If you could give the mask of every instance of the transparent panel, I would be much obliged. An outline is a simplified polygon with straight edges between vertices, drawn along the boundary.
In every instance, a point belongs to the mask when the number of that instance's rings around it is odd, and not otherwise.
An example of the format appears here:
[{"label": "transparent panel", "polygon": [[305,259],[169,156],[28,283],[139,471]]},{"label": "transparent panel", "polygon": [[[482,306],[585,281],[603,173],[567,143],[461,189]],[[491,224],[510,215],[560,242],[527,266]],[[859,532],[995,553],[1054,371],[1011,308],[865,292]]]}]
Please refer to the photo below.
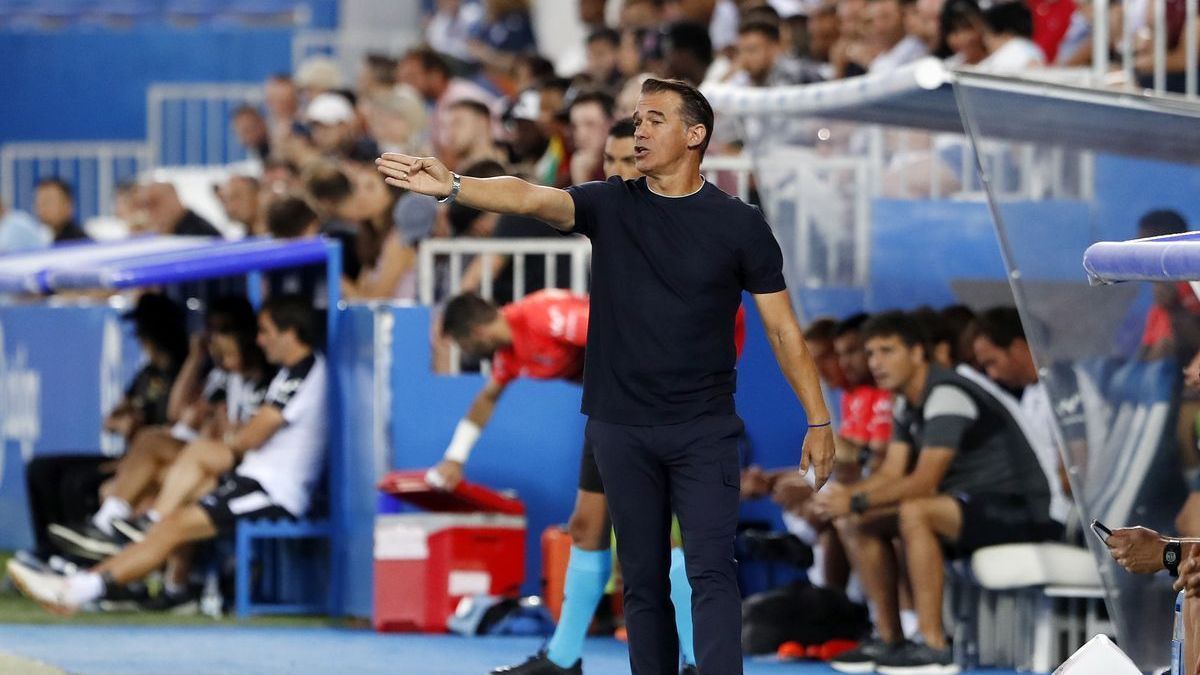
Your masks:
[{"label": "transparent panel", "polygon": [[[1005,96],[1003,85],[971,86],[969,79],[954,86],[975,154],[969,158],[986,193],[1012,289],[1040,373],[1056,411],[1060,448],[1083,524],[1097,518],[1111,528],[1141,525],[1174,535],[1176,517],[1187,496],[1187,477],[1197,471],[1195,394],[1181,391],[1181,359],[1190,359],[1200,345],[1192,334],[1194,296],[1185,286],[1137,284],[1089,287],[1080,264],[1085,250],[1095,240],[1128,240],[1139,236],[1139,219],[1155,209],[1174,209],[1192,223],[1200,212],[1194,194],[1200,179],[1200,167],[1153,159],[1156,149],[1137,145],[1152,118],[1142,118],[1136,127],[1116,107],[1075,102],[1070,120],[1060,105],[1029,105]],[[1120,644],[1144,671],[1169,665],[1174,593],[1167,575],[1132,575],[1119,568],[1096,537],[1084,537],[1099,565]],[[1038,190],[1013,190],[1029,165],[1047,167],[1038,186],[1077,185],[1080,189],[1059,192],[1051,199],[1032,199]],[[1139,157],[1104,153],[1116,140]],[[1056,139],[1068,139],[1072,145],[1056,145]]]}]

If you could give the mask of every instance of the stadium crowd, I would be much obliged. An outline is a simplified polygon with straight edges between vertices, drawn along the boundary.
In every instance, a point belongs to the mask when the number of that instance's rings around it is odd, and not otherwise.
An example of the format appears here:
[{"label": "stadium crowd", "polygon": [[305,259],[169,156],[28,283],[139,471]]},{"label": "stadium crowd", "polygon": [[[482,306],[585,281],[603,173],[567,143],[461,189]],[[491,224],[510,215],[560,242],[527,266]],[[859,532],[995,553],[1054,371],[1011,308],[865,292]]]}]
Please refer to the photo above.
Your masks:
[{"label": "stadium crowd", "polygon": [[[643,82],[650,77],[762,87],[820,82],[894,69],[929,55],[1001,75],[1048,65],[1085,65],[1090,58],[1090,3],[1040,0],[981,3],[968,0],[626,0],[612,13],[604,0],[580,0],[578,18],[588,31],[569,71],[539,55],[527,0],[438,0],[425,30],[429,43],[395,55],[370,54],[349,81],[329,59],[317,57],[263,82],[264,106],[239,106],[229,123],[255,162],[233,173],[214,189],[227,223],[212,224],[186,206],[174,184],[157,180],[120,186],[113,202],[121,236],[143,233],[294,238],[323,234],[343,242],[343,293],[346,298],[416,300],[417,248],[427,239],[559,237],[550,227],[526,218],[491,214],[388,187],[373,163],[382,152],[437,156],[466,177],[515,175],[560,188],[606,177],[605,165],[632,164],[632,144],[620,151],[609,140],[633,137],[631,115]],[[871,606],[872,638],[833,660],[845,672],[954,666],[942,618],[945,561],[994,544],[1066,540],[1073,506],[1055,438],[1059,424],[1068,444],[1087,435],[1086,423],[1059,415],[1042,387],[1017,310],[1001,306],[979,314],[956,307],[812,321],[805,336],[827,389],[840,443],[835,481],[818,495],[794,468],[747,468],[741,482],[744,499],[768,497],[781,507],[789,530],[816,551],[812,583]],[[30,570],[16,581],[60,610],[131,597],[164,610],[195,602],[199,593],[189,544],[225,532],[239,516],[303,516],[310,510],[323,454],[325,375],[306,302],[275,294],[257,315],[242,298],[211,301],[203,332],[188,337],[178,304],[148,293],[132,314],[147,361],[104,426],[127,439],[128,452],[114,463],[68,457],[33,461],[28,477],[38,549],[17,559]],[[77,221],[73,185],[55,176],[38,182],[34,216],[0,208],[0,252],[110,236]],[[1197,354],[1200,345],[1183,342],[1198,312],[1192,291],[1172,286],[1156,295],[1161,310],[1148,325],[1145,358]],[[1118,531],[1121,560],[1133,571],[1152,572],[1162,536]],[[501,258],[490,268],[499,303],[512,299],[512,271]],[[1180,533],[1200,535],[1200,499],[1192,499],[1179,518]],[[165,564],[163,593],[122,590]],[[729,129],[714,138],[710,154],[736,154],[743,141]],[[1200,589],[1200,549],[1188,549],[1183,585]],[[467,271],[461,290],[476,291],[485,286],[481,265]],[[524,279],[525,293],[562,283],[542,275]],[[1192,362],[1188,385],[1200,386],[1200,362]]]}]

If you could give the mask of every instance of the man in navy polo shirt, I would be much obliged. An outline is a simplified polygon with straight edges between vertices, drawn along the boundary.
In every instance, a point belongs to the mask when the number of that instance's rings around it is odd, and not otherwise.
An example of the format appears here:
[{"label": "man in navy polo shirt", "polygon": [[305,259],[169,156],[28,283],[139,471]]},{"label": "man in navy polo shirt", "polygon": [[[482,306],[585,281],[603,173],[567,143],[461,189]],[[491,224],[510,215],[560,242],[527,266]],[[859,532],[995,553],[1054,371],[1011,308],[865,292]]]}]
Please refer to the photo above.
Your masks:
[{"label": "man in navy polo shirt", "polygon": [[741,674],[740,605],[733,548],[738,516],[739,461],[737,441],[744,427],[734,408],[735,372],[734,319],[743,290],[753,294],[778,362],[813,424],[804,442],[800,470],[815,469],[817,486],[823,485],[833,465],[833,439],[815,368],[793,313],[782,273],[782,253],[760,211],[706,183],[698,170],[713,126],[713,110],[697,89],[680,81],[646,80],[634,115],[636,164],[645,177],[631,182],[615,177],[562,190],[534,185],[513,177],[478,179],[454,175],[439,160],[387,153],[376,164],[391,185],[485,210],[534,216],[563,231],[587,235],[593,243],[593,279],[582,410],[589,418],[586,434],[592,445],[609,500],[625,582],[625,610],[634,675],[674,675],[677,671],[678,648],[669,588],[671,513],[680,519],[692,596],[695,650],[700,674],[731,675]]}]

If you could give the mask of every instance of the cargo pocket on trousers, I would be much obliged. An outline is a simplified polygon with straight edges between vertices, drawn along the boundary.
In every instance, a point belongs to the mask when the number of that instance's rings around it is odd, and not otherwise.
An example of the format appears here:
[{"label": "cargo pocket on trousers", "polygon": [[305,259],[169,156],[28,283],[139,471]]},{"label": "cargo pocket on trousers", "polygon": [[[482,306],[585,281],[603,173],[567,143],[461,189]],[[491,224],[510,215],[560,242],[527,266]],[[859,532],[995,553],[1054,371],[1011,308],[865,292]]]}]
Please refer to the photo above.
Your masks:
[{"label": "cargo pocket on trousers", "polygon": [[738,488],[740,487],[740,467],[736,458],[728,458],[720,460],[720,466],[722,478],[722,482],[727,486]]}]

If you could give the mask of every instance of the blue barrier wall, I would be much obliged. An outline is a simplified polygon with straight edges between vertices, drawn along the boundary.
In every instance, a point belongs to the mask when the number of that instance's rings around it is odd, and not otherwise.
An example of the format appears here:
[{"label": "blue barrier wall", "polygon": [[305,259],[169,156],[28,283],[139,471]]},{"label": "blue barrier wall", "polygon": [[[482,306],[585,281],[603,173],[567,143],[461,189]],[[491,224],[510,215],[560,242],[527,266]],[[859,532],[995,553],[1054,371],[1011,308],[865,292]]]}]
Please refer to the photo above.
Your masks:
[{"label": "blue barrier wall", "polygon": [[237,82],[260,81],[274,72],[290,72],[291,29],[197,28],[144,27],[124,31],[68,30],[46,33],[0,32],[0,64],[10,65],[0,69],[0,143],[21,140],[138,140],[146,138],[146,88],[152,82]]},{"label": "blue barrier wall", "polygon": [[3,447],[0,456],[0,551],[30,546],[31,535],[24,483],[24,462],[33,457],[60,454],[93,454],[119,452],[121,447],[101,433],[102,414],[120,398],[141,357],[128,327],[118,320],[115,311],[103,306],[79,307],[10,306],[0,308],[0,429],[3,433]]}]

